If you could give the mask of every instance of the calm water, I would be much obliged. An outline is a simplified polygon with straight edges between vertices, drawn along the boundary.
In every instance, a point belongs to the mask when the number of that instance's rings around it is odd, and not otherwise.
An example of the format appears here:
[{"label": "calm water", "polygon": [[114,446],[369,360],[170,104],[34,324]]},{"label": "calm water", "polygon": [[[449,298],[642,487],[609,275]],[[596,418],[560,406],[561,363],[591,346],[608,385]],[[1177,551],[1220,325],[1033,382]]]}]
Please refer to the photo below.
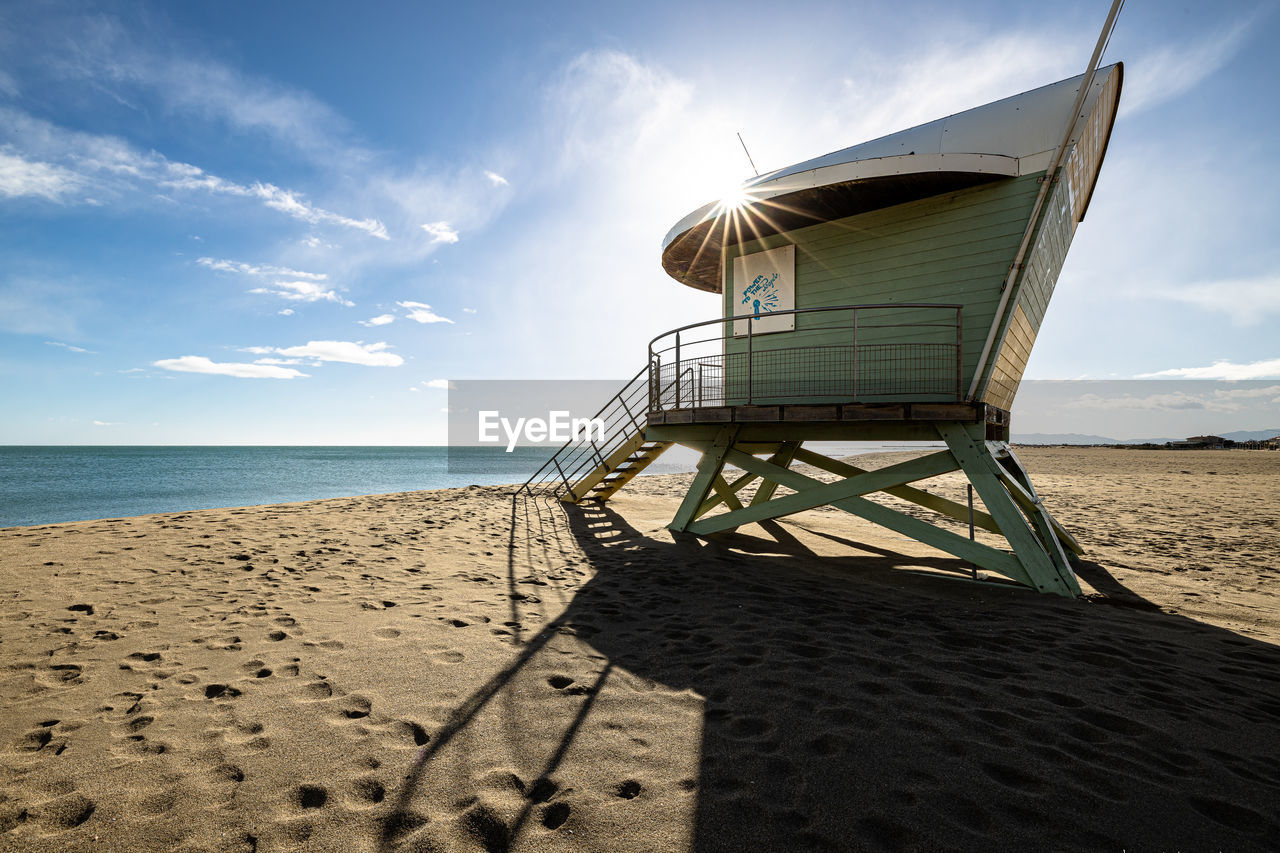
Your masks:
[{"label": "calm water", "polygon": [[[68,447],[0,446],[0,527],[31,525],[234,506],[245,506],[371,494],[524,482],[550,455],[550,448],[519,447],[509,454],[501,448],[393,447]],[[644,472],[658,474],[692,470],[697,456],[675,447]],[[882,445],[841,445],[839,455],[899,448]]]},{"label": "calm water", "polygon": [[[465,471],[450,473],[448,448],[436,447],[24,447],[0,447],[0,527],[48,523],[220,507],[254,505],[356,495],[522,482],[544,462],[550,450],[539,448],[518,448],[510,455],[499,448],[453,448],[454,462]],[[458,454],[464,454],[466,465],[459,466]]]}]

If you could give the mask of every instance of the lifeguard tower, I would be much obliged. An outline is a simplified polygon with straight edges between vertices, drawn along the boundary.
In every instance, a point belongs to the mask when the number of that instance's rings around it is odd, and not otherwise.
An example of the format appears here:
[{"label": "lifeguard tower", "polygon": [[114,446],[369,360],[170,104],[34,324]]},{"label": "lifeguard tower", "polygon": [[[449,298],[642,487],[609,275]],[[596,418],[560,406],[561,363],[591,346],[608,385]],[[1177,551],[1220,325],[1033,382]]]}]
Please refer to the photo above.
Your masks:
[{"label": "lifeguard tower", "polygon": [[[664,333],[650,342],[646,366],[599,412],[609,431],[604,442],[570,442],[525,485],[529,493],[553,493],[566,502],[608,499],[673,443],[700,452],[696,476],[669,527],[705,535],[829,504],[1038,590],[1070,597],[1081,593],[1071,565],[1082,548],[1048,512],[1008,444],[1011,405],[1076,227],[1086,214],[1116,115],[1123,75],[1120,63],[1096,69],[1101,39],[1088,73],[760,176],[744,185],[740,196],[710,203],[680,220],[663,241],[662,266],[683,285],[723,295],[722,316]],[[804,447],[812,441],[938,441],[947,449],[870,472]],[[1010,548],[995,548],[867,498],[880,491],[1001,535]],[[934,495],[912,484],[958,470],[966,475],[986,511]],[[792,469],[798,461],[838,476],[825,483]],[[737,497],[752,482],[759,485],[747,503]],[[726,465],[744,472],[730,481],[723,475]]]}]

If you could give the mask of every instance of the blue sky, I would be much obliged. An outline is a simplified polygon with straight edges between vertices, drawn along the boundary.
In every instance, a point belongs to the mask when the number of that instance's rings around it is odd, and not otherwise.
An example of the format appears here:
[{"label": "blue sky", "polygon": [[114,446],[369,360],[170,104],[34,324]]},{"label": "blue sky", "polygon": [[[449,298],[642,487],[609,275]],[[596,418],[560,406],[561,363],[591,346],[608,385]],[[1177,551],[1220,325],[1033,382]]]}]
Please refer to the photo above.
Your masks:
[{"label": "blue sky", "polygon": [[[765,171],[1082,72],[1109,4],[946,3],[352,4],[347,3],[0,3],[0,444],[443,444],[447,378],[628,378],[642,366],[646,341],[661,330],[716,315],[717,298],[676,285],[659,267],[660,240],[674,221],[752,174],[735,135],[740,131]],[[1073,247],[1027,373],[1033,378],[1280,378],[1279,112],[1275,110],[1280,12],[1275,3],[1174,4],[1128,1],[1104,60],[1127,63],[1122,109],[1096,194]]]}]

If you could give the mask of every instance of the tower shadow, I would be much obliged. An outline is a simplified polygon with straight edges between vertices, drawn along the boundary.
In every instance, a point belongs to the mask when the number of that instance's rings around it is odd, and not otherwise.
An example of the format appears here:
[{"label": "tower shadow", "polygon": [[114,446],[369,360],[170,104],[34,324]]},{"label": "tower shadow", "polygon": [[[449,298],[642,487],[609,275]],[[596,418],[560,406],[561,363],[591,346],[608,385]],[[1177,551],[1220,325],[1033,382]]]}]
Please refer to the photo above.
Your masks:
[{"label": "tower shadow", "polygon": [[[653,682],[659,690],[690,691],[703,701],[691,850],[702,851],[776,850],[1275,849],[1280,836],[1274,805],[1280,789],[1280,648],[1150,607],[1098,607],[1005,587],[900,572],[921,560],[863,547],[848,557],[818,557],[797,541],[762,540],[739,532],[726,541],[643,533],[607,505],[566,506],[515,499],[509,583],[541,573],[570,551],[586,561],[592,573],[556,619],[522,643],[513,664],[465,702],[421,758],[383,837],[394,839],[395,821],[440,749],[478,720],[478,711],[559,633],[569,632],[608,662],[573,718],[545,750],[537,788],[558,770],[606,678],[624,673]],[[540,800],[530,792],[528,805],[498,839],[517,849]],[[1129,594],[1102,566],[1084,564],[1081,574],[1109,596]],[[968,574],[965,563],[940,557],[932,569]]]}]

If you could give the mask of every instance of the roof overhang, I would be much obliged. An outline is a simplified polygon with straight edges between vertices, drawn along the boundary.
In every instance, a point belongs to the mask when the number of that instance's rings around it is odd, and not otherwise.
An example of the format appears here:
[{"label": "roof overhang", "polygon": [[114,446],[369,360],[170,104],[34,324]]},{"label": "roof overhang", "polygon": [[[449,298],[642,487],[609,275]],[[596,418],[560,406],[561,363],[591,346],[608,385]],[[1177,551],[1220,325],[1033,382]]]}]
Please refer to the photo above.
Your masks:
[{"label": "roof overhang", "polygon": [[[669,275],[688,286],[713,292],[721,292],[720,260],[723,248],[811,225],[1003,179],[1045,171],[1062,136],[1084,75],[1072,78],[769,173],[746,182],[740,203],[710,202],[684,217],[669,231],[663,242],[662,265]],[[1090,117],[1104,90],[1112,96],[1101,100],[1111,112],[1103,124],[1109,138],[1122,67],[1117,64],[1098,69],[1082,108],[1082,118]]]}]

